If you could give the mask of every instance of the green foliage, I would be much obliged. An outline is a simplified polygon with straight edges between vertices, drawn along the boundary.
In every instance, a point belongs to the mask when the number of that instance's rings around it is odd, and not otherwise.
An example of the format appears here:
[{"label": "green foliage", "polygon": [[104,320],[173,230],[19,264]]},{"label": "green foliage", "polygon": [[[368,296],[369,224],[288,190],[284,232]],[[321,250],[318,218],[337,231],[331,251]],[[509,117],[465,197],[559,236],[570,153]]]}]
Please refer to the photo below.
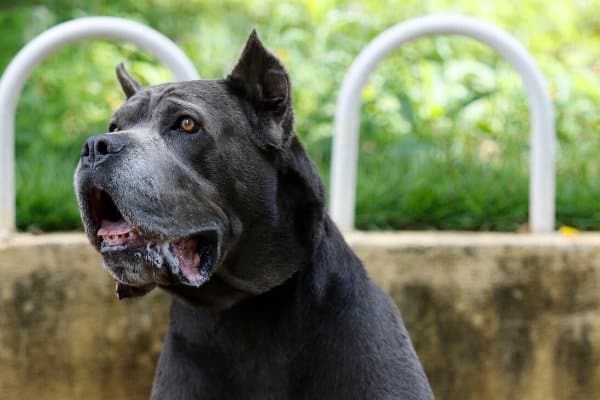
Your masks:
[{"label": "green foliage", "polygon": [[[116,15],[148,24],[176,41],[193,60],[204,77],[222,77],[231,69],[251,28],[256,27],[261,37],[291,71],[298,132],[327,182],[329,170],[332,126],[336,97],[344,74],[362,47],[388,27],[407,18],[437,12],[458,12],[473,15],[501,26],[529,48],[548,79],[557,110],[558,146],[557,222],[585,229],[600,229],[599,184],[597,155],[600,151],[600,60],[599,54],[600,22],[596,17],[600,1],[549,2],[540,0],[526,0],[519,3],[436,0],[426,1],[288,1],[225,1],[124,0],[79,4],[71,0],[57,0],[16,6],[0,5],[0,69],[4,68],[22,45],[58,22],[87,15]],[[380,65],[364,88],[357,201],[357,227],[365,229],[433,229],[516,230],[527,221],[529,121],[525,95],[518,75],[492,51],[470,39],[446,36],[420,40],[402,47]],[[17,192],[18,227],[27,230],[55,230],[80,228],[71,182],[82,141],[89,135],[105,131],[110,114],[123,100],[112,71],[121,59],[147,85],[170,80],[170,74],[150,56],[126,44],[96,41],[71,45],[48,58],[34,72],[25,86],[17,114]]]}]

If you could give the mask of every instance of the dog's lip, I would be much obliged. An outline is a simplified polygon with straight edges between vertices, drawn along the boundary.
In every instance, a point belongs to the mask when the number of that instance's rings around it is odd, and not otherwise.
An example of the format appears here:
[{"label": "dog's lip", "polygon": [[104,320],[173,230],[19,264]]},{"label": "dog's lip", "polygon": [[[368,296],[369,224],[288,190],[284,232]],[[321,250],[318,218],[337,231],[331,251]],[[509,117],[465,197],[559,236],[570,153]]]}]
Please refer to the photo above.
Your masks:
[{"label": "dog's lip", "polygon": [[115,292],[119,300],[126,298],[134,297],[138,297],[143,295],[149,292],[156,287],[156,283],[150,283],[138,285],[127,284],[119,281],[115,279]]},{"label": "dog's lip", "polygon": [[145,248],[145,244],[135,245],[137,246],[131,246],[126,244],[108,245],[103,243],[105,242],[101,242],[100,245],[99,250],[101,254],[113,252],[117,252],[122,251],[133,249],[133,250],[137,249],[141,249]]},{"label": "dog's lip", "polygon": [[172,271],[173,275],[177,276],[181,283],[197,287],[200,286],[208,280],[219,263],[222,243],[221,231],[213,226],[198,230],[193,234],[170,240],[166,242],[172,250],[171,254],[177,258],[177,264]]}]

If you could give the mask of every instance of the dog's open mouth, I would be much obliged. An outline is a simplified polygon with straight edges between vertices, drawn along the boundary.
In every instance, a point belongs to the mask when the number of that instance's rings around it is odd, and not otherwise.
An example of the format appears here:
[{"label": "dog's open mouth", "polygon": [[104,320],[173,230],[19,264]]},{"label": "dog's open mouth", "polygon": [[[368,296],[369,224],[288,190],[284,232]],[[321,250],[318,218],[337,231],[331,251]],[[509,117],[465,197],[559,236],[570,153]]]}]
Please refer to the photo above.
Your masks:
[{"label": "dog's open mouth", "polygon": [[[92,188],[90,192],[90,203],[92,216],[97,228],[96,235],[98,239],[97,244],[101,253],[106,256],[119,252],[132,252],[135,259],[142,263],[151,264],[151,268],[168,268],[172,275],[179,278],[180,283],[198,287],[207,281],[218,256],[218,246],[219,238],[216,229],[204,229],[193,235],[165,240],[158,239],[143,233],[125,218],[109,195],[100,188]],[[119,292],[119,282],[117,282],[117,292]]]}]

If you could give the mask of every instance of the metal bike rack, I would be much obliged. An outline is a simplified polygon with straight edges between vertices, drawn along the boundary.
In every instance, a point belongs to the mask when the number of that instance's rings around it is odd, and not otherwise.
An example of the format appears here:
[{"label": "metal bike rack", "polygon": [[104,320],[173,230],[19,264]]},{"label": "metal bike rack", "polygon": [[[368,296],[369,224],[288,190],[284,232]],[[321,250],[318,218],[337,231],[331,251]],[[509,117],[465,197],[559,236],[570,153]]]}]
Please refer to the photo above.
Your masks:
[{"label": "metal bike rack", "polygon": [[14,131],[16,107],[24,84],[34,67],[54,51],[68,44],[88,39],[103,38],[128,41],[150,52],[171,70],[177,80],[192,80],[199,79],[199,74],[190,60],[170,39],[158,32],[137,22],[111,17],[86,17],[62,23],[40,34],[19,51],[5,70],[0,81],[0,236],[8,234],[15,230],[15,210]]},{"label": "metal bike rack", "polygon": [[555,156],[556,138],[553,106],[545,80],[533,58],[519,42],[504,31],[492,25],[470,17],[455,15],[436,15],[412,19],[394,26],[380,34],[364,48],[354,62],[345,76],[337,102],[334,126],[332,158],[330,214],[342,231],[351,231],[354,227],[354,222],[360,114],[360,100],[361,90],[370,74],[380,61],[401,45],[424,36],[448,34],[468,36],[482,42],[495,50],[510,63],[521,76],[526,90],[530,112],[531,138],[529,213],[529,224],[532,232],[550,232],[554,231],[555,211]]}]

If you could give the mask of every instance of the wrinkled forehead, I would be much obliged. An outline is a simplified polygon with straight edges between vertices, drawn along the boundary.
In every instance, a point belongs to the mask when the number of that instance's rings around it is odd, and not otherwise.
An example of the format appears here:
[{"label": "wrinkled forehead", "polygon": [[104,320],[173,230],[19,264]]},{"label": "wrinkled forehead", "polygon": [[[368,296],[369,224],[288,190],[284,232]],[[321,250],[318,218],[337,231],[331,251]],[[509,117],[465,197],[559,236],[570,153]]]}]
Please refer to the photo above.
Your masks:
[{"label": "wrinkled forehead", "polygon": [[130,123],[138,123],[144,121],[151,121],[158,117],[175,114],[188,113],[192,116],[206,120],[218,110],[222,113],[228,113],[235,112],[237,105],[228,92],[227,88],[222,80],[197,80],[162,84],[145,88],[139,91],[127,100],[113,115],[112,120]]}]

